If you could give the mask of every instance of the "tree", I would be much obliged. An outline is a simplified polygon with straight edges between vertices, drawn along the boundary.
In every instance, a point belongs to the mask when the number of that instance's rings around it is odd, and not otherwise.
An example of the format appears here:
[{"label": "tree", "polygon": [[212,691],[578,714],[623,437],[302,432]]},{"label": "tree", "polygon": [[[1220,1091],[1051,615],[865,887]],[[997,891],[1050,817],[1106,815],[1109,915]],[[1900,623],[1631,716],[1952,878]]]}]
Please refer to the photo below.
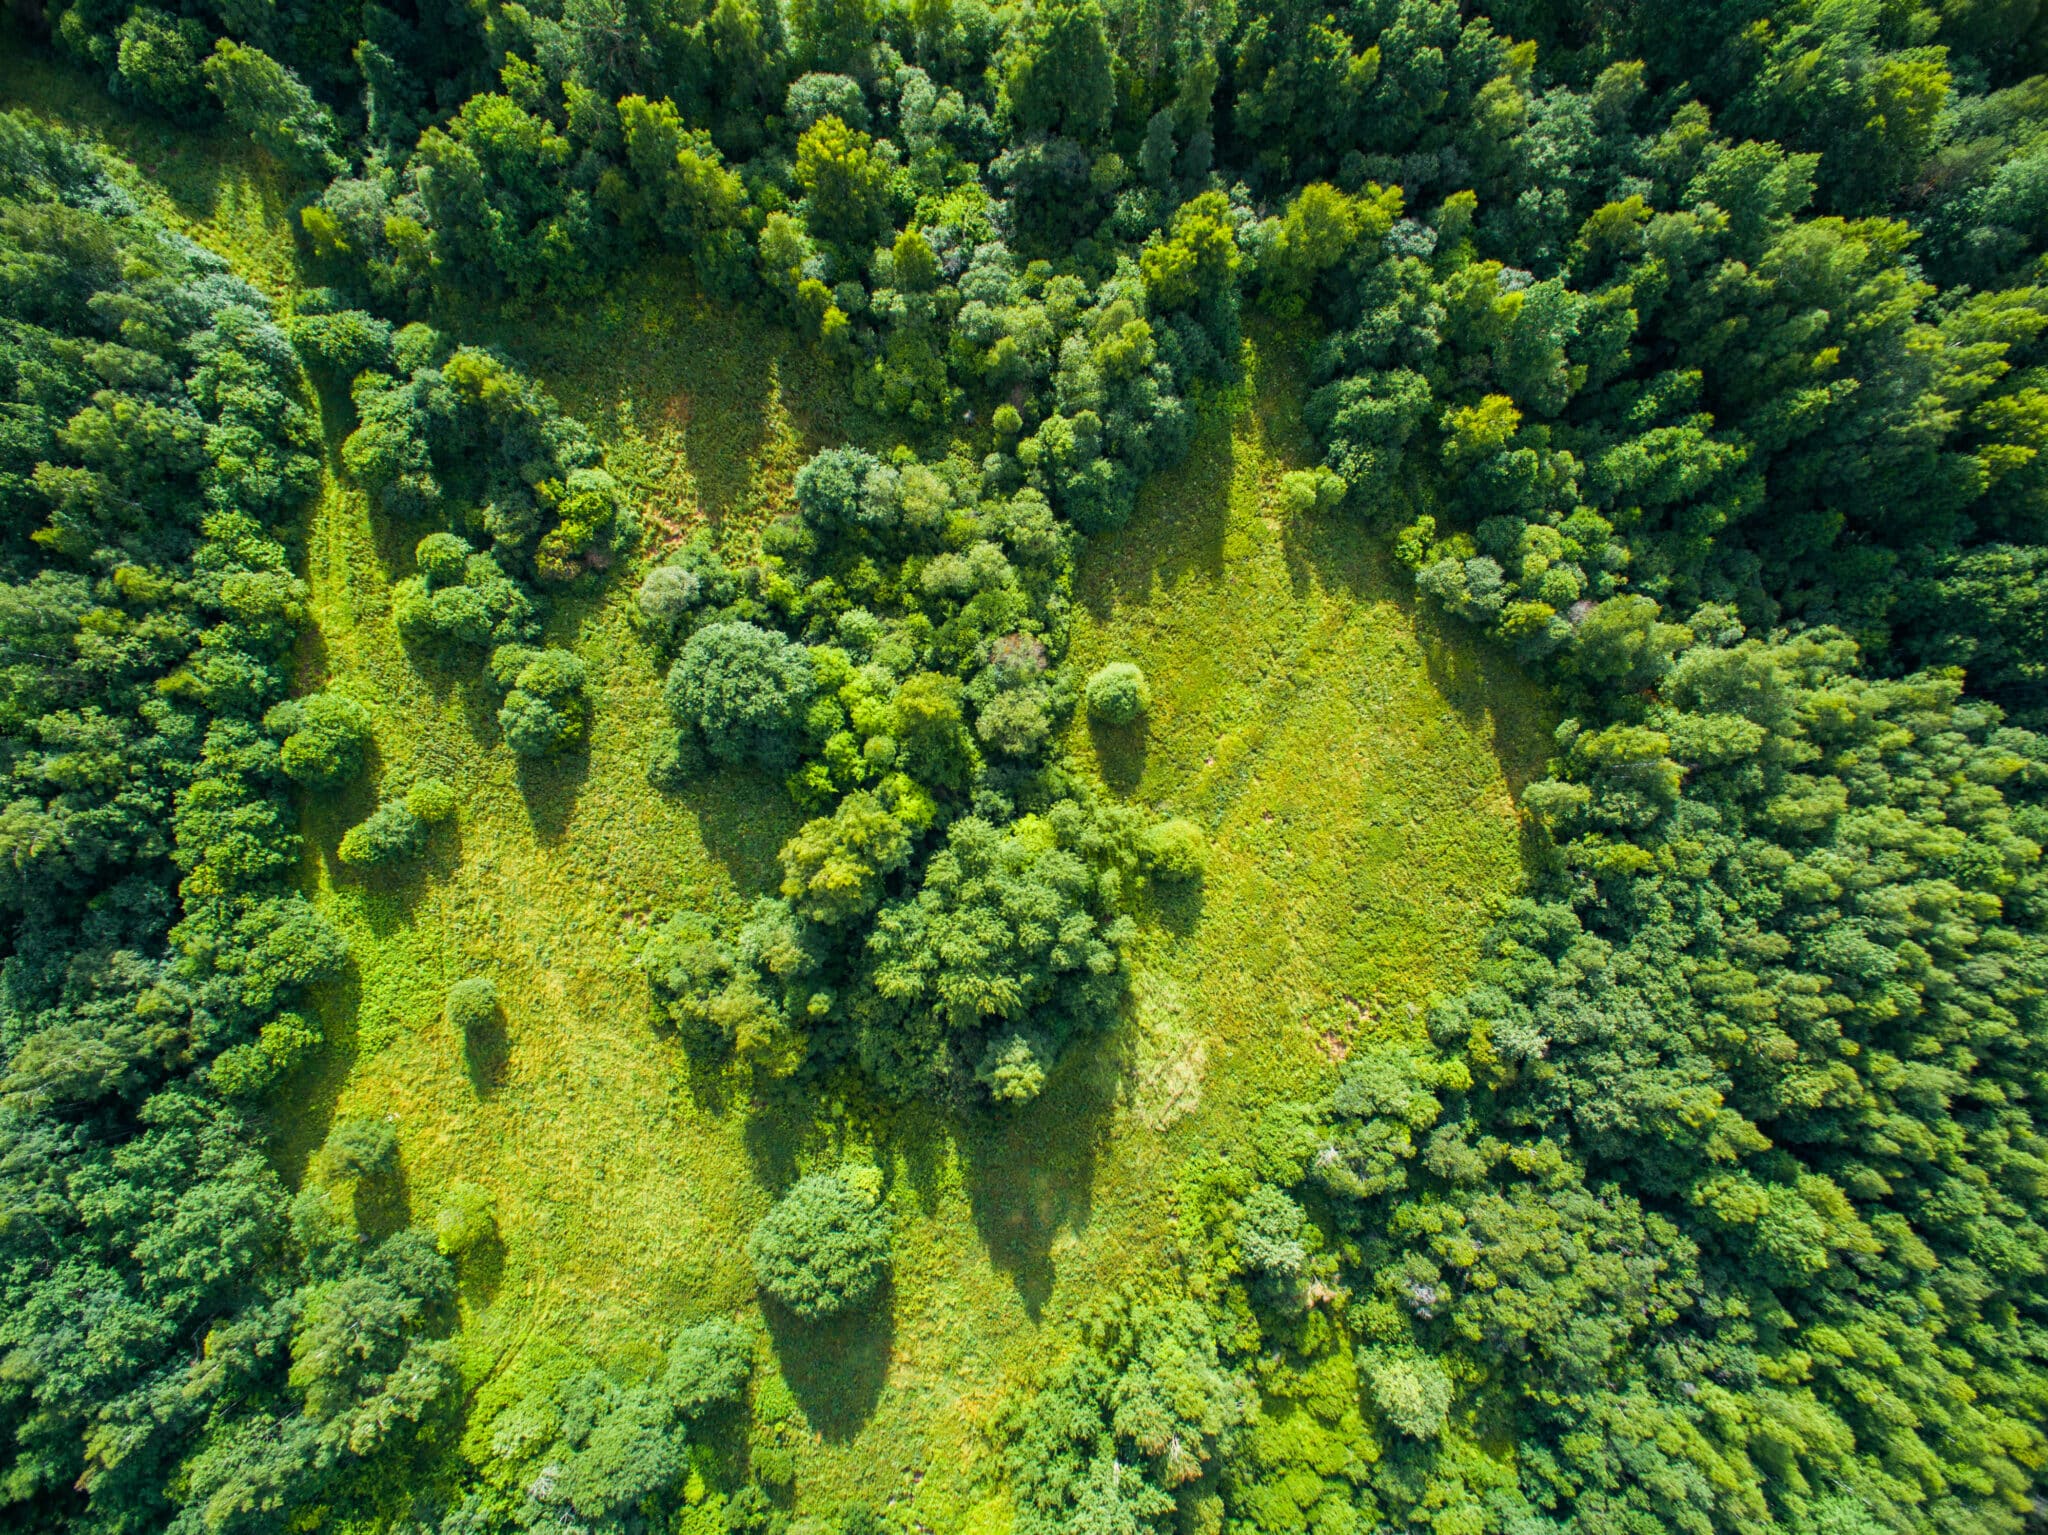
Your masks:
[{"label": "tree", "polygon": [[860,249],[869,237],[888,222],[892,167],[868,135],[849,127],[838,116],[826,115],[804,133],[798,141],[795,176],[803,195],[803,216],[813,239]]},{"label": "tree", "polygon": [[1003,73],[1003,98],[1018,131],[1027,134],[1061,134],[1088,142],[1106,132],[1117,100],[1112,60],[1101,7],[1093,0],[1054,0],[1033,9],[1029,30],[1015,41]]},{"label": "tree", "polygon": [[276,705],[264,719],[271,732],[282,737],[278,761],[288,775],[309,789],[326,792],[340,787],[361,774],[373,732],[372,716],[364,705],[345,694],[322,692]]},{"label": "tree", "polygon": [[418,857],[425,849],[428,838],[428,825],[402,800],[386,800],[362,822],[348,830],[338,845],[337,856],[344,865],[360,868],[372,867]]},{"label": "tree", "polygon": [[868,1305],[886,1280],[891,1264],[890,1224],[886,1213],[839,1174],[821,1172],[804,1176],[781,1197],[749,1238],[748,1251],[761,1287],[771,1298],[805,1322],[822,1322]]},{"label": "tree", "polygon": [[498,717],[508,746],[520,756],[541,757],[567,751],[583,739],[588,723],[588,706],[584,693],[585,667],[575,653],[555,647],[521,653]]},{"label": "tree", "polygon": [[487,976],[472,976],[456,983],[449,988],[444,1000],[444,1016],[450,1027],[469,1037],[497,1025],[500,1015],[500,1000],[495,982]]},{"label": "tree", "polygon": [[784,872],[782,893],[805,920],[841,925],[872,912],[882,899],[883,881],[909,861],[912,830],[869,791],[859,790],[843,798],[831,817],[809,821],[783,848],[780,856]]},{"label": "tree", "polygon": [[678,725],[692,734],[712,760],[729,765],[752,763],[773,769],[786,766],[794,755],[794,732],[799,713],[810,701],[815,674],[807,651],[778,633],[739,619],[709,623],[691,635],[668,675],[664,698]]},{"label": "tree", "polygon": [[298,174],[315,179],[329,179],[341,172],[345,164],[335,148],[340,134],[332,114],[320,103],[293,72],[257,48],[222,37],[203,67],[207,87],[219,100],[228,121]]},{"label": "tree", "polygon": [[1086,689],[1087,708],[1091,719],[1105,725],[1121,728],[1132,725],[1145,715],[1150,706],[1150,690],[1141,671],[1134,663],[1118,661],[1106,664],[1088,677]]}]

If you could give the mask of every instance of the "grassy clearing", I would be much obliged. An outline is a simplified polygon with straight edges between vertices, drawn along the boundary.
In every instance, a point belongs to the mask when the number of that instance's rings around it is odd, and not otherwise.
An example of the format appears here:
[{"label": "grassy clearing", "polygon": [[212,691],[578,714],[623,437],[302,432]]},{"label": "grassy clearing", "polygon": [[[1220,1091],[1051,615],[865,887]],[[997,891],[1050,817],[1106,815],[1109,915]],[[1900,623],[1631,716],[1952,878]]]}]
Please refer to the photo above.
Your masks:
[{"label": "grassy clearing", "polygon": [[[1244,402],[1216,402],[1189,465],[1149,489],[1133,526],[1084,557],[1074,654],[1083,666],[1129,655],[1148,669],[1156,702],[1143,739],[1076,732],[1071,745],[1111,789],[1199,817],[1213,832],[1212,872],[1199,904],[1166,913],[1141,945],[1131,1024],[1067,1064],[1029,1114],[959,1127],[924,1113],[881,1114],[849,1096],[744,1102],[652,1030],[631,949],[648,920],[684,904],[735,903],[767,885],[794,815],[774,784],[722,777],[678,798],[655,793],[641,776],[660,716],[655,666],[625,620],[632,572],[557,609],[556,634],[591,665],[598,720],[588,758],[521,777],[470,682],[420,673],[388,625],[388,587],[404,557],[354,494],[332,485],[314,522],[309,569],[320,627],[303,671],[355,692],[376,711],[386,773],[439,773],[465,786],[459,829],[411,879],[359,882],[330,861],[339,833],[370,801],[310,807],[311,880],[354,944],[357,970],[322,1006],[338,1048],[278,1123],[291,1152],[304,1155],[335,1111],[394,1115],[419,1216],[456,1176],[496,1191],[506,1240],[500,1273],[467,1296],[464,1334],[479,1421],[567,1350],[630,1368],[675,1328],[712,1311],[754,1316],[744,1234],[797,1169],[856,1155],[883,1167],[899,1229],[899,1261],[886,1312],[830,1330],[760,1317],[775,1373],[756,1406],[762,1429],[797,1449],[797,1506],[906,1499],[930,1529],[1001,1525],[986,1466],[990,1418],[1089,1299],[1155,1268],[1169,1246],[1171,1194],[1187,1156],[1236,1135],[1263,1101],[1313,1090],[1360,1030],[1413,1028],[1409,1006],[1463,973],[1482,911],[1513,885],[1518,865],[1510,787],[1540,759],[1540,737],[1496,723],[1538,714],[1522,684],[1444,643],[1395,598],[1394,580],[1358,530],[1280,522],[1275,482],[1299,454],[1297,381],[1263,363]],[[661,530],[711,520],[737,542],[782,504],[795,464],[850,420],[818,369],[779,337],[731,324],[652,278],[627,288],[588,330],[530,333],[519,350],[606,438]],[[466,973],[491,973],[509,1004],[502,1058],[472,1062],[438,1014],[443,988]]]},{"label": "grassy clearing", "polygon": [[[751,1102],[654,1032],[632,953],[649,922],[682,905],[737,906],[768,885],[796,815],[777,784],[732,775],[664,796],[643,778],[660,722],[659,676],[628,620],[633,570],[556,603],[552,634],[589,664],[596,723],[588,753],[535,769],[503,748],[476,679],[417,666],[391,628],[388,597],[418,530],[390,528],[332,477],[306,528],[316,627],[300,655],[300,684],[350,690],[376,713],[378,761],[353,796],[305,806],[307,887],[352,943],[350,974],[316,1002],[331,1045],[271,1110],[277,1157],[293,1179],[337,1113],[388,1116],[400,1132],[412,1216],[426,1220],[452,1179],[495,1191],[504,1241],[462,1299],[472,1454],[494,1409],[575,1356],[627,1369],[649,1362],[676,1328],[717,1311],[763,1324],[756,1435],[796,1449],[798,1508],[902,1500],[927,1529],[995,1535],[1007,1522],[988,1467],[990,1420],[1094,1296],[1156,1270],[1168,1250],[1173,1190],[1189,1157],[1238,1135],[1264,1101],[1313,1092],[1360,1033],[1413,1029],[1411,1006],[1465,972],[1481,916],[1518,873],[1511,792],[1541,759],[1540,707],[1516,677],[1441,638],[1404,603],[1383,561],[1358,529],[1288,522],[1277,512],[1277,475],[1300,460],[1299,387],[1271,339],[1241,400],[1213,402],[1189,464],[1148,488],[1132,526],[1086,551],[1077,584],[1076,663],[1137,659],[1156,698],[1143,735],[1096,735],[1078,723],[1069,745],[1109,790],[1197,817],[1212,833],[1211,873],[1199,901],[1162,913],[1135,953],[1133,1017],[1115,1036],[1067,1061],[1028,1114],[959,1125],[923,1112],[884,1114],[842,1091]],[[818,444],[865,434],[830,372],[787,338],[690,298],[673,274],[654,270],[574,320],[464,331],[505,345],[594,426],[641,503],[654,548],[702,522],[739,547],[787,502],[793,470]],[[248,145],[136,125],[73,76],[0,60],[0,92],[100,136],[135,167],[137,189],[274,294],[294,292],[288,188]],[[883,1168],[899,1233],[890,1302],[872,1319],[818,1332],[757,1312],[743,1238],[798,1169],[853,1155]],[[334,861],[335,844],[386,784],[432,773],[459,785],[462,809],[413,871],[363,879]],[[472,1053],[440,1017],[445,987],[471,973],[492,975],[505,1002],[505,1035]]]},{"label": "grassy clearing", "polygon": [[1276,493],[1280,473],[1307,460],[1297,346],[1270,332],[1259,337],[1243,400],[1212,403],[1212,418],[1186,464],[1149,485],[1131,526],[1086,552],[1079,572],[1073,664],[1084,673],[1110,660],[1135,660],[1146,672],[1154,702],[1145,725],[1113,731],[1076,719],[1068,743],[1112,791],[1198,821],[1211,835],[1210,867],[1198,908],[1152,938],[1139,971],[1139,1090],[1156,1095],[1155,1121],[1201,1105],[1201,1140],[1229,1139],[1270,1096],[1304,1092],[1360,1039],[1415,1035],[1423,1002],[1467,973],[1488,915],[1517,881],[1521,860],[1512,797],[1541,766],[1547,745],[1539,694],[1506,663],[1450,638],[1417,608],[1377,542],[1351,520],[1287,517]]}]

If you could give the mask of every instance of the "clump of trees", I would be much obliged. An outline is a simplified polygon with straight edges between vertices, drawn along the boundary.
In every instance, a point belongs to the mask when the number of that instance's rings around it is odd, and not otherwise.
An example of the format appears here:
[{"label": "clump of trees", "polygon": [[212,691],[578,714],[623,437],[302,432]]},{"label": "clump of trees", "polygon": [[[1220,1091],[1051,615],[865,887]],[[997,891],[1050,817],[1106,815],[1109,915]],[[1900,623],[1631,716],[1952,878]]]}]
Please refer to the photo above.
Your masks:
[{"label": "clump of trees", "polygon": [[887,1280],[892,1262],[890,1218],[875,1198],[838,1172],[816,1172],[801,1178],[778,1201],[749,1237],[748,1254],[763,1292],[804,1322],[824,1322],[870,1305]]},{"label": "clump of trees", "polygon": [[[293,788],[334,789],[363,771],[370,728],[362,706],[332,691],[287,700],[290,654],[307,614],[286,538],[319,474],[291,347],[257,295],[207,253],[156,224],[106,178],[93,152],[19,114],[0,116],[0,373],[15,404],[0,449],[0,495],[10,511],[0,553],[7,706],[0,720],[9,787],[0,899],[6,906],[10,1025],[4,1048],[7,1201],[37,1216],[5,1237],[3,1346],[17,1363],[0,1395],[10,1517],[41,1528],[165,1525],[181,1517],[227,1535],[286,1523],[432,1420],[453,1389],[451,1271],[419,1232],[365,1233],[329,1187],[390,1180],[398,1153],[388,1125],[340,1122],[296,1198],[282,1185],[242,1112],[322,1046],[319,1024],[294,1004],[343,965],[342,942],[297,891]],[[177,57],[182,25],[162,18],[127,31],[137,71]]]},{"label": "clump of trees", "polygon": [[[1189,823],[1153,826],[1141,812],[1095,801],[1053,758],[1052,731],[1076,707],[1075,689],[1060,668],[1070,547],[1042,494],[1027,487],[1005,492],[969,465],[828,448],[797,472],[794,516],[768,530],[761,558],[733,570],[702,540],[647,575],[636,598],[644,631],[671,660],[665,694],[679,733],[651,769],[658,783],[729,765],[778,771],[811,818],[782,848],[780,892],[742,919],[681,912],[656,935],[643,956],[661,1013],[698,1047],[727,1053],[772,1078],[850,1058],[888,1095],[1019,1104],[1034,1098],[1065,1047],[1114,1021],[1125,981],[1120,949],[1134,929],[1128,906],[1148,881],[1199,878],[1201,833]],[[884,582],[878,560],[897,565],[903,577]]]}]

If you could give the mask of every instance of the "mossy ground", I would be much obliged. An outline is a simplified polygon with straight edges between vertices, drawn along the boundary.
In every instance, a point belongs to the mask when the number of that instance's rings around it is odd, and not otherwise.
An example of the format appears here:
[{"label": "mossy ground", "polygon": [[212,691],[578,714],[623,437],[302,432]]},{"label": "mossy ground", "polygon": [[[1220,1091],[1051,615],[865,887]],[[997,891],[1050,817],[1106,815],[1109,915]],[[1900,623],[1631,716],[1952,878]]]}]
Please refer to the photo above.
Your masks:
[{"label": "mossy ground", "polygon": [[[271,1109],[278,1159],[293,1179],[337,1113],[388,1116],[400,1133],[412,1218],[430,1219],[442,1188],[459,1177],[496,1193],[503,1242],[467,1273],[462,1334],[472,1434],[498,1405],[574,1356],[627,1370],[649,1362],[675,1328],[714,1312],[764,1323],[755,1438],[794,1449],[798,1508],[905,1499],[929,1530],[1001,1529],[989,1461],[991,1419],[1093,1298],[1157,1271],[1169,1250],[1173,1191],[1188,1158],[1240,1138],[1264,1101],[1316,1093],[1361,1035],[1413,1032],[1420,1003],[1467,972],[1484,917],[1519,873],[1512,792],[1540,763],[1539,701],[1509,670],[1436,632],[1407,602],[1374,541],[1356,525],[1283,516],[1276,481],[1304,452],[1288,337],[1265,337],[1241,397],[1210,402],[1190,461],[1148,488],[1133,524],[1085,551],[1077,584],[1076,665],[1133,658],[1150,676],[1154,704],[1145,730],[1103,734],[1077,721],[1068,745],[1111,791],[1198,819],[1212,838],[1203,891],[1161,913],[1136,947],[1131,1018],[1110,1038],[1064,1063],[1041,1100],[1021,1115],[960,1123],[929,1112],[880,1113],[849,1092],[758,1099],[702,1071],[654,1027],[633,951],[650,922],[681,906],[735,907],[774,879],[776,848],[799,819],[776,783],[728,775],[667,796],[644,779],[661,721],[657,665],[630,625],[631,569],[556,601],[550,634],[589,663],[595,720],[588,751],[536,768],[504,749],[477,679],[419,664],[397,641],[388,602],[418,530],[388,527],[332,475],[306,529],[316,626],[301,654],[300,683],[349,690],[377,715],[377,762],[351,796],[306,806],[306,883],[353,949],[348,977],[316,1000],[330,1046]],[[830,371],[788,338],[698,301],[658,270],[619,288],[595,314],[495,334],[597,429],[660,542],[704,520],[739,542],[785,502],[792,471],[813,447],[859,429]],[[883,1168],[898,1229],[896,1277],[872,1319],[820,1331],[758,1313],[743,1248],[746,1232],[797,1170],[852,1154]],[[146,193],[274,294],[294,287],[286,184],[249,146],[130,122],[70,76],[0,64],[0,92],[96,133],[134,164]],[[387,784],[430,773],[460,787],[461,811],[409,873],[362,879],[334,861],[337,839]],[[504,1001],[503,1034],[465,1042],[440,1017],[445,987],[471,973],[492,975]],[[345,423],[329,401],[329,455]]]}]

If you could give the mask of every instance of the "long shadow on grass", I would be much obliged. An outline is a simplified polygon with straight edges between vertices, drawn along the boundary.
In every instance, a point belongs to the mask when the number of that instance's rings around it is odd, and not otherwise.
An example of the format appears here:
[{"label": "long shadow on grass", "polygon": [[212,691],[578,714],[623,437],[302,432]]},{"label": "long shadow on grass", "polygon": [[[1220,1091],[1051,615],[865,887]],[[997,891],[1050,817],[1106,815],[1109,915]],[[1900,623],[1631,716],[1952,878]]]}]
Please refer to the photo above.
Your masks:
[{"label": "long shadow on grass", "polygon": [[325,1040],[308,1065],[278,1081],[266,1099],[264,1109],[271,1136],[271,1157],[287,1187],[299,1187],[311,1158],[326,1138],[356,1053],[362,987],[359,963],[350,955],[338,976],[313,988],[307,1009],[321,1024]]},{"label": "long shadow on grass", "polygon": [[1157,586],[1169,591],[1191,574],[1214,579],[1223,575],[1235,454],[1227,416],[1216,414],[1205,419],[1186,462],[1156,477],[1141,491],[1137,508],[1123,531],[1099,540],[1076,572],[1075,597],[1097,620],[1108,621],[1119,606],[1145,604]]},{"label": "long shadow on grass", "polygon": [[489,1098],[502,1086],[509,1066],[511,1045],[502,1007],[494,1008],[488,1020],[464,1030],[463,1052],[465,1067],[473,1089],[479,1098]]},{"label": "long shadow on grass", "polygon": [[894,1343],[893,1284],[885,1284],[866,1307],[826,1323],[806,1323],[764,1296],[763,1313],[784,1378],[811,1428],[827,1442],[844,1443],[855,1437],[874,1412],[887,1376]]},{"label": "long shadow on grass", "polygon": [[531,823],[541,844],[554,844],[564,836],[590,772],[588,747],[580,745],[573,751],[554,756],[537,758],[521,757],[516,766],[516,779]]},{"label": "long shadow on grass", "polygon": [[1051,1248],[1062,1231],[1082,1231],[1090,1220],[1096,1161],[1122,1068],[1114,1041],[1099,1038],[1071,1051],[1052,1075],[1038,1099],[1020,1109],[983,1111],[961,1126],[959,1143],[968,1195],[977,1230],[996,1268],[1010,1276],[1031,1319],[1038,1319],[1057,1279]]},{"label": "long shadow on grass", "polygon": [[1149,751],[1149,734],[1143,718],[1133,725],[1113,726],[1090,719],[1089,728],[1098,766],[1106,783],[1119,794],[1129,794],[1135,791],[1143,776]]},{"label": "long shadow on grass", "polygon": [[778,851],[804,820],[781,783],[765,773],[747,769],[720,768],[694,779],[674,795],[677,801],[695,815],[705,850],[726,869],[738,891],[748,897],[771,893],[780,882]]}]

